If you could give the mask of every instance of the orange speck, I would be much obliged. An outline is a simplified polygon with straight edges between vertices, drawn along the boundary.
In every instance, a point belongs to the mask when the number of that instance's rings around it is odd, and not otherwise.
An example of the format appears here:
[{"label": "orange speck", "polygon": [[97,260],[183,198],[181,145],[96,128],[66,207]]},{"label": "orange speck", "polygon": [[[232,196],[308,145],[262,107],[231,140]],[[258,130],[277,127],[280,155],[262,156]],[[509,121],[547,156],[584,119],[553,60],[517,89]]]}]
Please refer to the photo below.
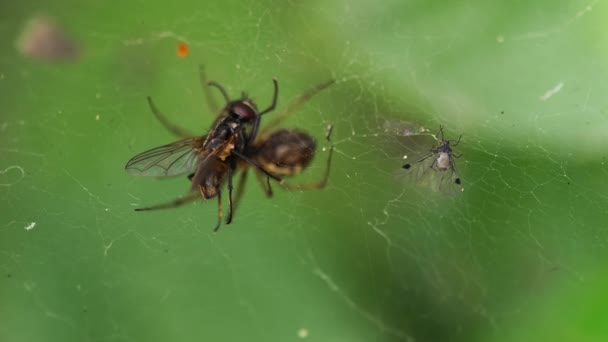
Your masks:
[{"label": "orange speck", "polygon": [[183,58],[188,56],[189,51],[189,47],[186,43],[182,42],[178,42],[177,47],[177,53],[178,57]]}]

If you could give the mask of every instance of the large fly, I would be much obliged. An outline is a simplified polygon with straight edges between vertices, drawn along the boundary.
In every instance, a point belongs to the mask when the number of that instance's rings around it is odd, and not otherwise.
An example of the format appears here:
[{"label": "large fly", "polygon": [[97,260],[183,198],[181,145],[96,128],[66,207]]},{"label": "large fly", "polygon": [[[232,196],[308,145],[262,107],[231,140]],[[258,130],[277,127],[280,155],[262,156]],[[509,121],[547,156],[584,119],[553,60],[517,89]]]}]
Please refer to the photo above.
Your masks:
[{"label": "large fly", "polygon": [[228,200],[229,208],[227,220],[227,224],[231,223],[233,212],[232,190],[233,191],[232,179],[239,161],[245,162],[252,165],[269,178],[280,181],[281,179],[267,171],[256,161],[244,155],[248,146],[255,140],[260,123],[261,116],[274,110],[276,106],[278,97],[278,81],[273,78],[274,92],[272,101],[269,107],[262,111],[258,111],[254,102],[245,93],[240,99],[231,101],[228,96],[226,90],[216,82],[206,82],[203,71],[201,67],[201,80],[204,86],[211,86],[217,88],[221,93],[226,101],[226,105],[219,114],[207,135],[200,137],[191,137],[192,134],[170,124],[164,117],[155,105],[150,97],[148,97],[149,106],[156,117],[173,133],[180,136],[191,136],[182,140],[143,152],[132,158],[124,168],[128,173],[134,175],[164,177],[190,173],[191,191],[185,196],[168,203],[137,209],[135,211],[146,211],[176,207],[200,197],[207,199],[218,197],[218,221],[214,231],[219,230],[223,213],[222,206],[221,187],[226,176],[228,181]]},{"label": "large fly", "polygon": [[[217,111],[208,88],[213,87],[218,89],[226,101],[226,105],[219,113],[207,135],[196,137],[191,133],[171,123],[158,109],[148,96],[149,106],[157,119],[172,133],[185,139],[138,154],[129,161],[125,168],[128,173],[134,175],[163,177],[187,174],[191,184],[190,192],[184,196],[167,203],[136,209],[136,211],[146,211],[178,207],[202,197],[203,199],[218,198],[218,221],[214,233],[219,229],[223,215],[221,189],[227,179],[229,211],[225,224],[230,224],[243,192],[248,169],[253,167],[260,181],[264,176],[267,182],[261,182],[267,195],[271,196],[270,178],[278,181],[284,189],[293,190],[320,189],[324,187],[327,181],[333,146],[330,150],[324,175],[319,182],[304,184],[291,184],[283,181],[280,177],[294,175],[306,168],[312,159],[315,149],[314,139],[305,132],[292,129],[280,129],[267,134],[268,129],[274,128],[311,97],[335,82],[333,80],[317,85],[295,99],[264,129],[260,130],[260,120],[261,116],[275,109],[278,95],[278,83],[274,78],[274,95],[271,105],[259,113],[254,102],[244,92],[240,99],[231,101],[225,89],[214,81],[207,82],[204,72],[201,66],[200,76],[206,98],[211,111]],[[243,170],[237,185],[236,196],[233,202],[233,176],[237,170]],[[329,128],[326,137],[329,143],[331,130]]]}]

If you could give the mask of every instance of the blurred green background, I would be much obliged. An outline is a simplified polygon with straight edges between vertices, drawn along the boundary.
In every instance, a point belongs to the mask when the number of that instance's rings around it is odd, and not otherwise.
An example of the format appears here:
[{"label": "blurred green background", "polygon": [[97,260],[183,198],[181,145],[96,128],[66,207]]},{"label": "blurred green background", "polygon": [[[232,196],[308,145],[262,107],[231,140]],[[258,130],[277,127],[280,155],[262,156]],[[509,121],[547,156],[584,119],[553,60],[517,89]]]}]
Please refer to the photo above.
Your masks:
[{"label": "blurred green background", "polygon": [[[607,132],[608,5],[598,1],[458,1],[448,2],[408,1],[126,1],[118,3],[91,0],[7,3],[0,4],[0,97],[0,341],[593,341],[608,341],[608,306],[606,260],[608,253]],[[272,76],[280,81],[279,108],[312,86],[334,77],[338,82],[299,109],[284,125],[304,128],[322,144],[325,127],[333,122],[336,151],[329,187],[321,191],[287,193],[275,187],[275,198],[267,199],[252,176],[233,224],[213,236],[217,202],[200,203],[169,211],[137,213],[132,208],[168,201],[187,191],[186,179],[159,180],[127,176],[122,167],[134,154],[175,140],[153,117],[144,98],[149,95],[174,122],[204,134],[214,118],[206,106],[198,79],[198,64],[205,64],[208,76],[224,85],[234,97],[245,89],[263,108],[272,96]],[[463,133],[457,166],[465,188],[460,197],[445,196],[402,178],[403,157],[433,146],[386,133],[385,122],[414,121],[434,131],[443,124],[450,140]],[[52,16],[83,49],[76,62],[49,63],[25,58],[14,45],[27,20],[42,14]],[[327,152],[320,149],[314,164],[294,182],[320,178]],[[177,58],[177,41],[189,43],[189,57]]]}]

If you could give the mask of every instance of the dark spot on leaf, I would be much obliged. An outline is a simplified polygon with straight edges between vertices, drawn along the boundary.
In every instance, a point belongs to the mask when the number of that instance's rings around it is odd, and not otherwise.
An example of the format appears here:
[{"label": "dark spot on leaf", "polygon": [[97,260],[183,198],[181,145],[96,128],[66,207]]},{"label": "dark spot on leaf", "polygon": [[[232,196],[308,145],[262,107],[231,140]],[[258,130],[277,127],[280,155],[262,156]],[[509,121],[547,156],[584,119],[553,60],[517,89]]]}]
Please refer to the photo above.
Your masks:
[{"label": "dark spot on leaf", "polygon": [[409,164],[402,165],[404,166],[402,168],[406,169],[406,170],[411,168],[411,164],[407,163]]}]

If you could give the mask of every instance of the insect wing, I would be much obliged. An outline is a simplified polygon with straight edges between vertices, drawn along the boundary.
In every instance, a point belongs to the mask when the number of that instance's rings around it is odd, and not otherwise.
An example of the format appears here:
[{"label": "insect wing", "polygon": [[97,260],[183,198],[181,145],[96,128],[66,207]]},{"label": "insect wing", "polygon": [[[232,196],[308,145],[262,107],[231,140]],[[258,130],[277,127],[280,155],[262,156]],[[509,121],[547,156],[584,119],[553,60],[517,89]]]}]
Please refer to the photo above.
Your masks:
[{"label": "insect wing", "polygon": [[463,190],[459,175],[456,171],[455,165],[453,160],[449,161],[450,168],[444,169],[438,168],[438,159],[439,155],[435,153],[431,153],[412,162],[404,164],[403,168],[407,178],[412,181],[430,189],[435,192],[439,192],[450,195],[455,195],[459,193]]},{"label": "insect wing", "polygon": [[130,159],[125,167],[126,172],[132,175],[143,176],[162,177],[175,176],[193,172],[196,166],[197,152],[195,145],[199,139],[193,138],[189,138],[143,152]]}]

